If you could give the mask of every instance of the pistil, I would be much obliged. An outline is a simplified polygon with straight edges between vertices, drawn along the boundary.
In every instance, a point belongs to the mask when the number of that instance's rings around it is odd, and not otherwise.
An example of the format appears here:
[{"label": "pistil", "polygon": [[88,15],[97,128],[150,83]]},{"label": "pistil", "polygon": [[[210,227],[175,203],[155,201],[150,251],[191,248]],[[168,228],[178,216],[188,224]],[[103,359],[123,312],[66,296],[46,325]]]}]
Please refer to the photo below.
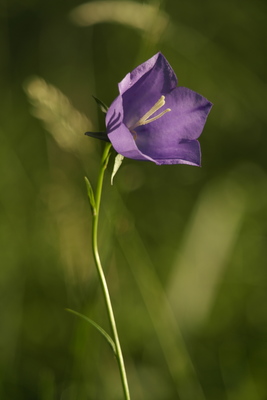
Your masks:
[{"label": "pistil", "polygon": [[150,110],[146,113],[145,113],[143,117],[141,117],[139,121],[129,128],[129,130],[135,133],[134,130],[136,127],[150,123],[162,117],[163,115],[171,110],[172,109],[168,108],[163,111],[158,115],[154,117],[150,118],[153,114],[165,105],[165,97],[163,94],[160,98]]}]

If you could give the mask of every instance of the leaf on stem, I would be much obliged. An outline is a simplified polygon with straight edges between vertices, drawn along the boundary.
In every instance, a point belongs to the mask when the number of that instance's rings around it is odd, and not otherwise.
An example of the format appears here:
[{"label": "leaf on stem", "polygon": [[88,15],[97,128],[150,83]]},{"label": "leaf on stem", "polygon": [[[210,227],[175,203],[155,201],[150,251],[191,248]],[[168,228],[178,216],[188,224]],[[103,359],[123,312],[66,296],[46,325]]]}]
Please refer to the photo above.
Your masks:
[{"label": "leaf on stem", "polygon": [[71,309],[66,308],[66,312],[67,311],[83,319],[88,322],[100,332],[104,337],[107,341],[111,347],[115,356],[117,357],[117,354],[115,344],[113,340],[107,332],[95,322],[86,316],[82,314]]},{"label": "leaf on stem", "polygon": [[96,206],[94,194],[91,184],[88,178],[86,176],[85,179],[86,186],[87,190],[87,193],[91,207],[92,212],[95,216],[96,210]]},{"label": "leaf on stem", "polygon": [[94,96],[92,96],[96,102],[100,109],[103,113],[107,113],[108,109],[108,108],[105,103],[104,103],[99,99]]},{"label": "leaf on stem", "polygon": [[113,170],[111,177],[111,185],[113,185],[113,181],[115,176],[121,165],[124,158],[125,157],[120,154],[117,154],[116,158],[115,156],[115,160]]},{"label": "leaf on stem", "polygon": [[91,132],[87,131],[89,132],[85,132],[85,135],[98,139],[108,142],[110,142],[109,138],[108,137],[106,132],[101,132],[103,131],[97,132]]}]

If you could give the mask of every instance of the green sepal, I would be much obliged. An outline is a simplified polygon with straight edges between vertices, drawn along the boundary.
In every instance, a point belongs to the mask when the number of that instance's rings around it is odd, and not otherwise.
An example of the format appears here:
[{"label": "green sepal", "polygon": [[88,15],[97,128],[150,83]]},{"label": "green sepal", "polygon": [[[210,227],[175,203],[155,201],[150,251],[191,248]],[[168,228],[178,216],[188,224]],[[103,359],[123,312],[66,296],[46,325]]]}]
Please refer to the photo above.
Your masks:
[{"label": "green sepal", "polygon": [[87,193],[91,208],[93,215],[97,214],[96,213],[96,206],[94,193],[90,182],[87,177],[84,177],[87,190]]},{"label": "green sepal", "polygon": [[115,176],[121,165],[124,158],[125,157],[120,154],[116,154],[118,155],[115,157],[114,165],[111,177],[111,185],[113,185],[113,181]]},{"label": "green sepal", "polygon": [[108,142],[110,142],[109,138],[108,137],[106,132],[85,132],[85,135],[98,139]]},{"label": "green sepal", "polygon": [[100,332],[107,341],[111,347],[115,356],[117,357],[116,347],[114,342],[113,340],[107,332],[100,326],[95,322],[86,316],[82,314],[71,309],[66,308],[66,312],[67,311],[83,319],[88,322],[95,328]]},{"label": "green sepal", "polygon": [[108,109],[108,108],[105,103],[104,103],[99,99],[94,96],[92,96],[96,102],[100,109],[103,113],[107,113]]}]

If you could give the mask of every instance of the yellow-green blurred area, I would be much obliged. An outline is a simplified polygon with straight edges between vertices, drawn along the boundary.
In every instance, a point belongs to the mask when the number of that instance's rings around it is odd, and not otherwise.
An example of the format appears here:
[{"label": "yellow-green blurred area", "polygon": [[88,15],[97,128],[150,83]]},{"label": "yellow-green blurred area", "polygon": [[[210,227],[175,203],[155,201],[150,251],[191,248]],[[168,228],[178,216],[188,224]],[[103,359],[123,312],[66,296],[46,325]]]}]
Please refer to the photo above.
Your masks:
[{"label": "yellow-green blurred area", "polygon": [[99,231],[99,245],[117,320],[133,400],[267,400],[267,102],[266,67],[267,3],[263,0],[231,0],[102,1],[2,0],[0,4],[0,268],[0,400],[123,400],[116,360],[104,339],[91,325],[64,310],[70,308],[86,315],[110,332],[105,308],[91,252],[91,217],[84,180],[86,174],[95,188],[103,143],[83,135],[86,130],[104,130],[104,116],[96,107],[92,94],[109,105],[118,94],[117,84],[127,73],[159,51],[163,52],[178,76],[179,84],[202,94],[214,104],[201,138],[202,168],[183,165],[162,166],[125,159],[111,187],[112,156],[105,179]]}]

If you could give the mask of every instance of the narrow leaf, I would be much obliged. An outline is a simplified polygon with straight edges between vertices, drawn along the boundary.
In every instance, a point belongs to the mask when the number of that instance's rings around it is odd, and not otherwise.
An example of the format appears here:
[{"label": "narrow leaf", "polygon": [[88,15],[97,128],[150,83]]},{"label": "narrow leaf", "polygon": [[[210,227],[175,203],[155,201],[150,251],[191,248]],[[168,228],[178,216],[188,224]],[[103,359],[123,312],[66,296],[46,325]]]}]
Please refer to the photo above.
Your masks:
[{"label": "narrow leaf", "polygon": [[100,109],[103,113],[107,113],[108,109],[108,108],[105,103],[104,103],[99,99],[94,96],[92,96],[96,102]]},{"label": "narrow leaf", "polygon": [[114,342],[113,340],[107,332],[95,322],[86,316],[82,314],[71,309],[67,309],[65,310],[83,319],[88,322],[100,332],[104,337],[107,341],[111,347],[113,351],[115,356],[117,357],[116,347]]},{"label": "narrow leaf", "polygon": [[92,212],[95,216],[96,208],[95,199],[93,190],[90,182],[87,177],[84,177],[86,185],[88,198],[91,206]]},{"label": "narrow leaf", "polygon": [[98,139],[108,142],[110,142],[109,138],[108,137],[106,132],[85,132],[85,135]]},{"label": "narrow leaf", "polygon": [[120,154],[117,154],[116,158],[115,156],[115,160],[113,170],[111,177],[111,185],[113,185],[113,181],[115,176],[121,165],[124,158],[125,157]]}]

